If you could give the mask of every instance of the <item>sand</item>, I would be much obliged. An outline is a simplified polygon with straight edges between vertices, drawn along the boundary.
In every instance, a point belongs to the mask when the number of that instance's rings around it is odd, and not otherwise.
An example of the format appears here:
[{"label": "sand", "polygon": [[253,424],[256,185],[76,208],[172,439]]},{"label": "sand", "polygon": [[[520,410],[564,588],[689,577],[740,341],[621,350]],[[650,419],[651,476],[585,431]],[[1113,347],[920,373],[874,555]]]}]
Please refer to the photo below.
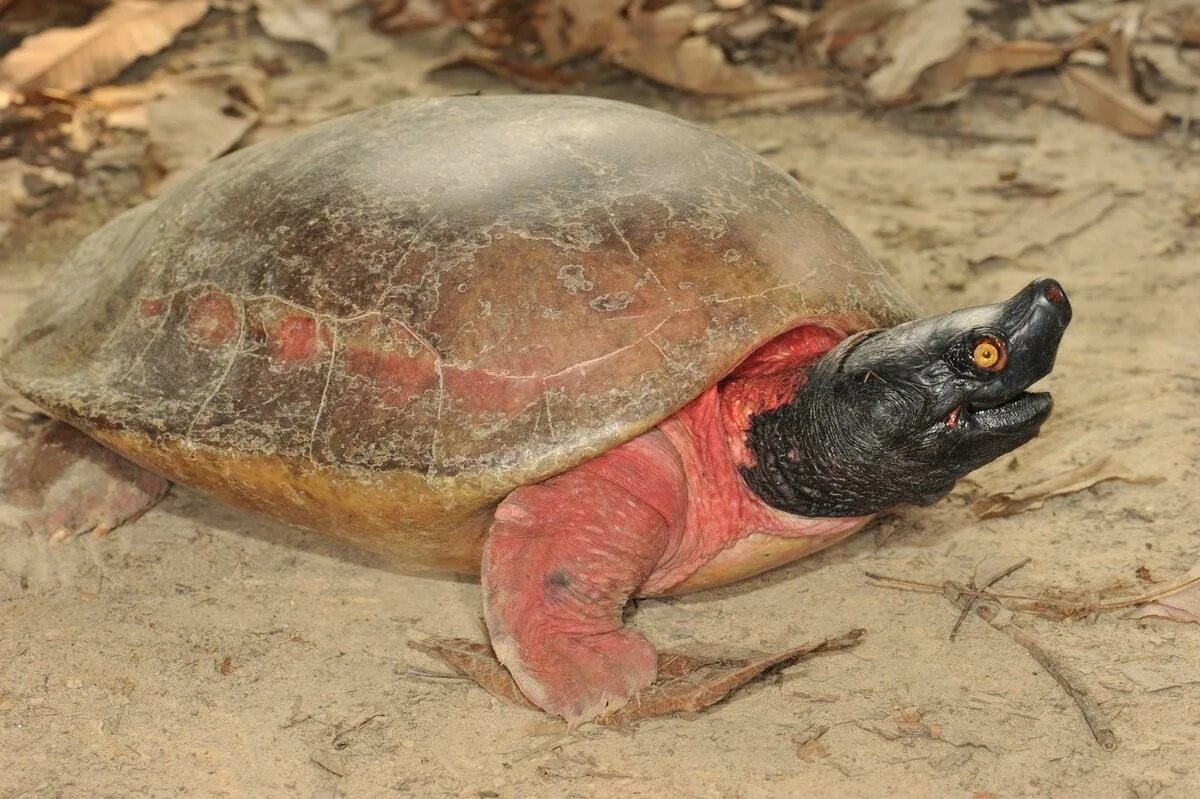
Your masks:
[{"label": "sand", "polygon": [[[0,796],[716,796],[1192,796],[1200,792],[1200,627],[1109,612],[1067,622],[1023,615],[1017,618],[1093,695],[1120,740],[1115,752],[1100,748],[1068,695],[1016,642],[972,616],[950,642],[956,612],[942,596],[884,589],[863,575],[866,570],[932,582],[969,581],[979,567],[1033,559],[999,587],[1028,594],[1132,595],[1181,575],[1199,560],[1200,230],[1200,154],[1173,133],[1147,144],[1012,97],[980,95],[953,109],[876,115],[834,109],[700,119],[789,169],[842,219],[931,312],[1007,297],[1035,276],[1053,275],[1068,289],[1076,314],[1046,388],[1056,395],[1056,412],[1036,442],[973,475],[934,508],[903,508],[826,552],[740,584],[676,599],[639,602],[630,620],[659,646],[770,650],[860,627],[868,631],[857,649],[805,660],[694,717],[663,718],[618,730],[586,725],[571,732],[544,716],[505,705],[407,645],[426,635],[482,637],[479,587],[471,580],[428,576],[226,508],[179,487],[146,516],[106,537],[55,544],[14,532],[0,534]],[[276,135],[317,119],[412,93],[513,90],[471,72],[420,81],[421,58],[348,19],[348,44],[330,66],[316,61],[272,83],[272,111],[255,137]],[[140,198],[137,172],[113,168],[86,181],[83,196],[12,233],[0,261],[0,329],[5,330],[47,270],[90,230]],[[1155,485],[1111,480],[1008,517],[977,520],[970,504],[998,490],[1042,481],[1108,456],[1125,475],[1164,478]],[[1049,244],[1001,261],[969,262],[1013,239],[987,237],[1020,211],[1048,228]],[[617,82],[596,91],[695,116],[698,106],[638,83]],[[1013,190],[1023,180],[1090,204],[1081,210]],[[228,60],[248,59],[263,43],[252,36],[221,51]]]}]

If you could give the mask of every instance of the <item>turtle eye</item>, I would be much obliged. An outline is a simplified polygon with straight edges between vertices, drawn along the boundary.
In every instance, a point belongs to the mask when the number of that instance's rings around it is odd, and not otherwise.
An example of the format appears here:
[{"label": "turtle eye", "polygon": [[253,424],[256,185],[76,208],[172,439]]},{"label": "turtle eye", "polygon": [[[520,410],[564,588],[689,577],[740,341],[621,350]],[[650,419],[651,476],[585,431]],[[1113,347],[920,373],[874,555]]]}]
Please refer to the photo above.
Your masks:
[{"label": "turtle eye", "polygon": [[998,338],[986,336],[977,340],[972,348],[971,358],[974,366],[984,371],[993,373],[1001,371],[1006,365],[1007,354],[1005,346]]}]

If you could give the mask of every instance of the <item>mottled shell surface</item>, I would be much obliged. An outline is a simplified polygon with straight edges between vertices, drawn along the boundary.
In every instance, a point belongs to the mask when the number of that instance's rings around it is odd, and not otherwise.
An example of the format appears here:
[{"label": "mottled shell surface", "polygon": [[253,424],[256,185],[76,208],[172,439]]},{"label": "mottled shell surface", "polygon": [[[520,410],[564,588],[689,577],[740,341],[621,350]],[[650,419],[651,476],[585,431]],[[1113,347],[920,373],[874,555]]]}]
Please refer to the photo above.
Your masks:
[{"label": "mottled shell surface", "polygon": [[912,317],[914,306],[852,236],[789,177],[727,138],[665,114],[617,102],[571,97],[507,96],[405,101],[349,116],[221,158],[156,200],[127,212],[85,240],[22,319],[3,363],[5,379],[36,402],[138,462],[242,506],[419,562],[470,570],[493,506],[516,486],[547,478],[644,432],[701,393],[762,343],[810,319],[828,320],[848,330],[891,325]]}]

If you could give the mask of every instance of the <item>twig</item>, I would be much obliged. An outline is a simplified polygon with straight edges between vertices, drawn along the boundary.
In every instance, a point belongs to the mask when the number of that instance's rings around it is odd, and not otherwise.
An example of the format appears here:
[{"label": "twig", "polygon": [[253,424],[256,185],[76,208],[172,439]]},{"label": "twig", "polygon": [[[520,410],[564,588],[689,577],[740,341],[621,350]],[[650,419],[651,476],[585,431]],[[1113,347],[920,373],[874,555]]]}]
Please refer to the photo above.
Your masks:
[{"label": "twig", "polygon": [[[1006,600],[1020,600],[1033,603],[1031,607],[1018,607],[1012,609],[1028,612],[1039,606],[1053,606],[1073,610],[1089,610],[1093,611],[1121,609],[1149,603],[1178,593],[1200,583],[1200,575],[1188,578],[1182,578],[1153,593],[1113,601],[1089,603],[1046,597],[1040,597],[1023,594],[990,592],[985,590],[961,589],[964,595],[993,601]],[[884,587],[928,593],[943,593],[943,587],[936,584],[893,577],[865,570],[865,576],[878,582],[888,584]]]},{"label": "twig", "polygon": [[[1010,614],[1004,615],[1002,607],[986,601],[979,601],[974,608],[975,614],[996,629],[1004,632],[1026,649],[1035,660],[1061,685],[1075,702],[1095,739],[1105,751],[1116,750],[1118,742],[1114,730],[1096,702],[1088,692],[1076,684],[1069,670],[1054,658],[1026,631],[1014,623]],[[968,600],[970,593],[950,581],[943,586],[943,594],[952,604],[961,609],[971,609]]]},{"label": "twig", "polygon": [[335,735],[331,742],[332,747],[337,750],[345,749],[350,743],[349,736],[360,730],[372,721],[378,718],[386,718],[386,714],[380,713],[376,713],[367,716],[361,720],[350,726],[343,729]]},{"label": "twig", "polygon": [[[1005,569],[996,575],[983,586],[973,587],[980,591],[984,591],[1004,578],[1031,562],[1031,558],[1027,557]],[[964,622],[978,598],[977,596],[968,596],[962,609],[959,616],[949,635],[949,640],[954,641],[961,626]]]}]

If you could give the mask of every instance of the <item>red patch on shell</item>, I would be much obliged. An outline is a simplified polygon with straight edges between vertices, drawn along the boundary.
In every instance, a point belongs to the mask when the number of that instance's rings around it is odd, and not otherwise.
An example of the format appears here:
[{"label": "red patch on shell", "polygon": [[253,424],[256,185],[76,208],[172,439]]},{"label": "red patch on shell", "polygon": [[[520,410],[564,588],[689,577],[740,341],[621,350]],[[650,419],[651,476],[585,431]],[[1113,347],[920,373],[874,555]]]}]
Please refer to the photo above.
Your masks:
[{"label": "red patch on shell", "polygon": [[218,346],[226,343],[232,339],[238,327],[238,317],[232,298],[215,290],[200,295],[192,303],[188,311],[185,322],[187,333],[194,341],[211,346]]},{"label": "red patch on shell", "polygon": [[539,377],[516,377],[489,373],[485,369],[449,367],[445,371],[446,388],[449,396],[454,397],[463,409],[470,413],[497,412],[513,416],[537,402],[547,389],[547,379]]},{"label": "red patch on shell", "polygon": [[139,314],[141,318],[151,318],[161,315],[166,309],[168,304],[166,298],[158,297],[160,298],[144,298],[139,301]]},{"label": "red patch on shell", "polygon": [[315,319],[306,315],[294,314],[282,317],[268,335],[268,345],[272,359],[289,363],[309,363],[318,359],[323,351],[327,351],[332,343],[330,332]]},{"label": "red patch on shell", "polygon": [[345,348],[345,364],[348,372],[367,378],[375,386],[378,402],[391,407],[404,407],[418,396],[437,384],[437,373],[432,353],[422,350],[410,355],[404,348],[394,351],[380,351],[357,345],[350,345]]}]

